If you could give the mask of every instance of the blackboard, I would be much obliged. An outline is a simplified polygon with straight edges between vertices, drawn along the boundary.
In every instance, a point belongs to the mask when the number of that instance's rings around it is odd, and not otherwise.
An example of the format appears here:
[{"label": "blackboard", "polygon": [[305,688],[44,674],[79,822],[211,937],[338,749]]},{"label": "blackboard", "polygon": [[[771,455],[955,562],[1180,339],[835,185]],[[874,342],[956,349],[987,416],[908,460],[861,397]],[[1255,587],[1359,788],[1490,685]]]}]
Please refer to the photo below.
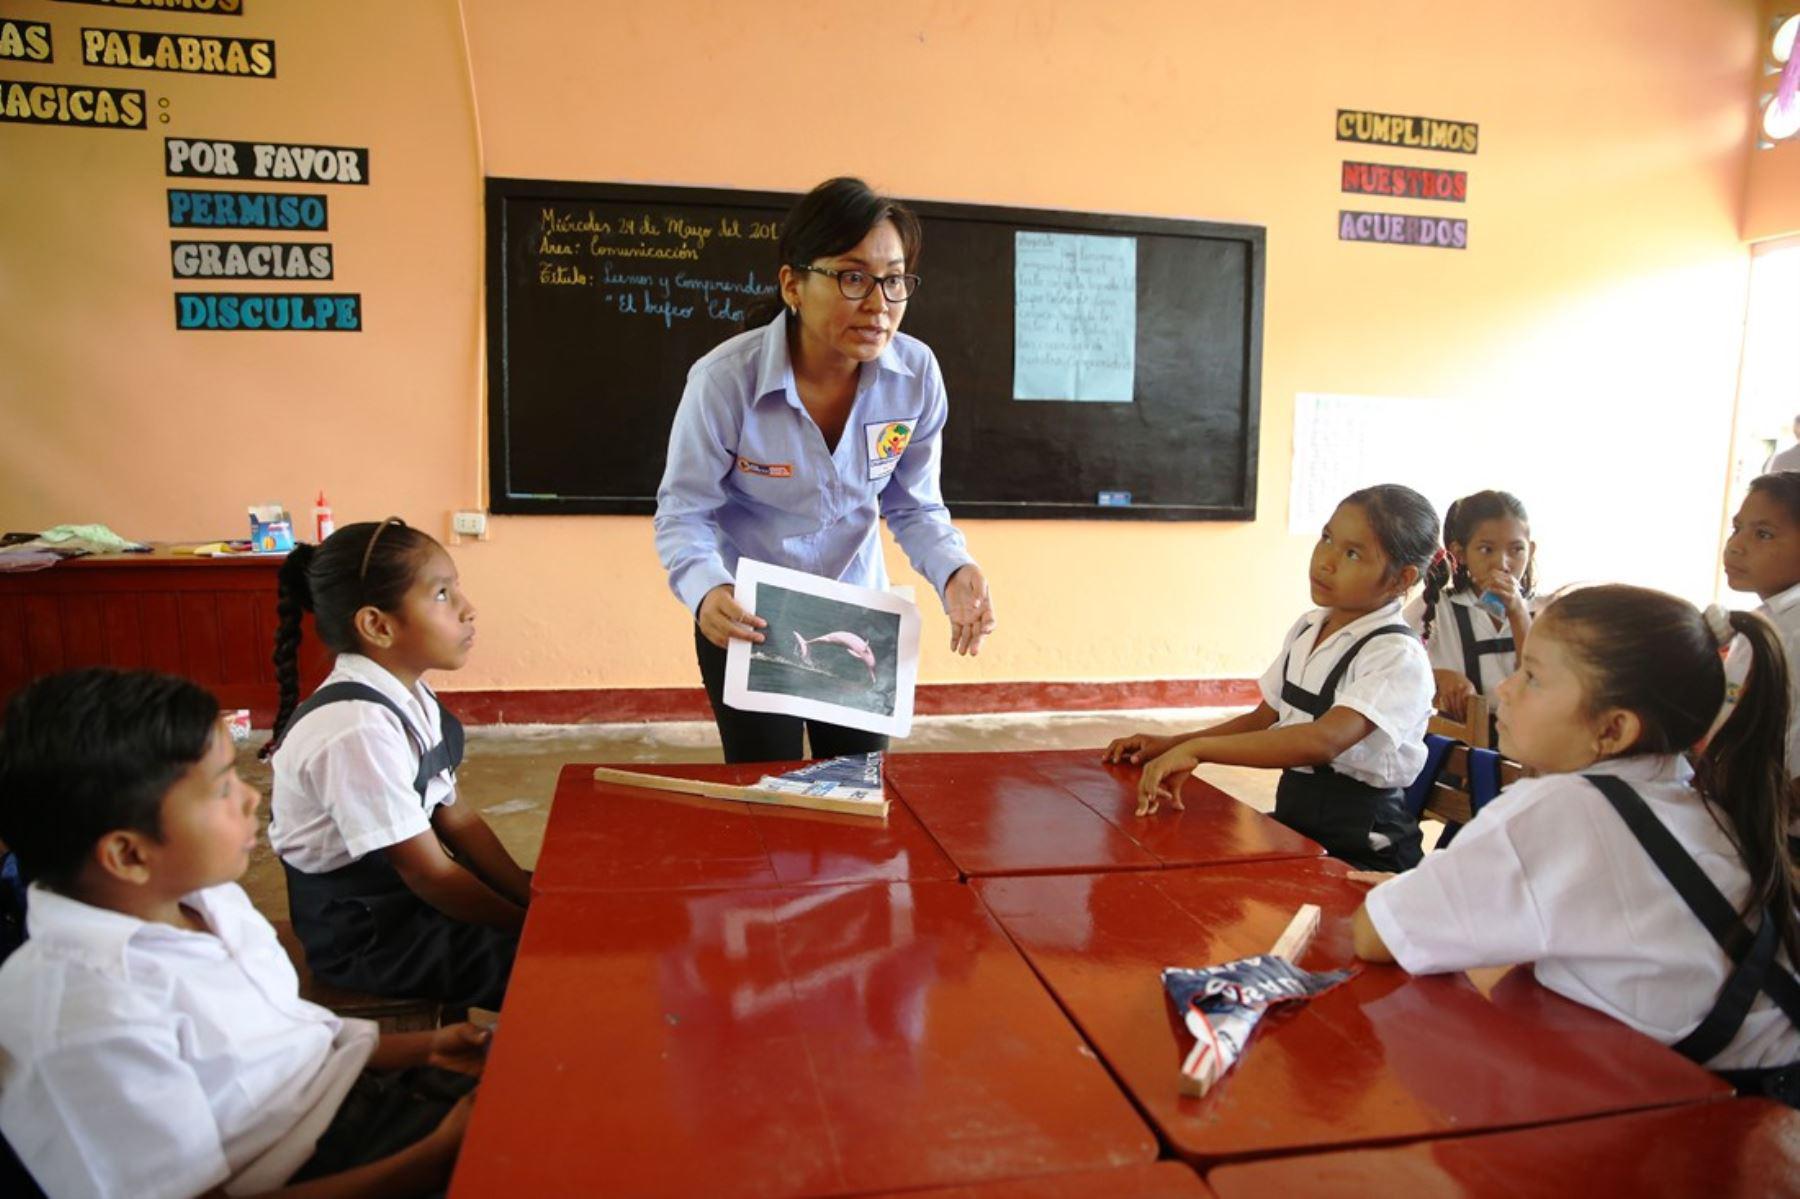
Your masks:
[{"label": "blackboard", "polygon": [[[942,493],[956,517],[1253,520],[1255,511],[1265,233],[1260,226],[912,201],[924,227],[920,285],[901,329],[927,342],[940,360],[951,403],[942,456]],[[486,185],[491,510],[497,513],[652,513],[672,418],[692,362],[739,329],[758,292],[776,283],[776,236],[794,194],[491,178]],[[1020,231],[1130,238],[1135,244],[1135,366],[1128,403],[1013,399],[1015,248]]]}]

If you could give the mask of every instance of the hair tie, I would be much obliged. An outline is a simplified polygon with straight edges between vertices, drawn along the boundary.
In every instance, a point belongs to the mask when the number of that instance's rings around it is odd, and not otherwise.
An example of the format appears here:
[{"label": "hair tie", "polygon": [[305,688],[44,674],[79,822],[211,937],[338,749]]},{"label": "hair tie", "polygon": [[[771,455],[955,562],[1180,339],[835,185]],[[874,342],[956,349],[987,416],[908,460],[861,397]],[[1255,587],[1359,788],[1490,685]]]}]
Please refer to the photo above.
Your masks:
[{"label": "hair tie", "polygon": [[380,523],[371,534],[361,561],[358,578],[359,582],[365,581],[368,568],[375,545],[387,528],[393,525],[404,525],[404,521],[397,516],[391,516]]},{"label": "hair tie", "polygon": [[1428,567],[1434,567],[1445,560],[1447,556],[1447,552],[1445,548],[1440,545],[1435,551]]},{"label": "hair tie", "polygon": [[1727,645],[1732,639],[1735,632],[1731,625],[1729,612],[1721,606],[1715,603],[1707,606],[1703,614],[1704,620],[1716,643],[1721,646]]}]

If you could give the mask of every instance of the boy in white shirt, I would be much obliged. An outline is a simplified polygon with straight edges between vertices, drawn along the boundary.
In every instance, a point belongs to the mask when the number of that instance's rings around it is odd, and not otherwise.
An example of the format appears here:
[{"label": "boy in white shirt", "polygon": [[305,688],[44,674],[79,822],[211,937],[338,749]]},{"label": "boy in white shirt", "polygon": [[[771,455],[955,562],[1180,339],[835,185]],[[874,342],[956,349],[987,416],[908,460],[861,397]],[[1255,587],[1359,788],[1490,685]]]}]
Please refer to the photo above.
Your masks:
[{"label": "boy in white shirt", "polygon": [[234,747],[211,694],[185,679],[96,668],[41,679],[14,697],[0,731],[0,834],[31,879],[26,943],[0,967],[0,1133],[49,1196],[189,1197],[199,1195],[393,1196],[429,1193],[447,1184],[485,1052],[486,1033],[469,1025],[379,1038],[371,1022],[345,1019],[299,998],[297,977],[272,929],[237,885],[255,841],[258,794],[236,775]]}]

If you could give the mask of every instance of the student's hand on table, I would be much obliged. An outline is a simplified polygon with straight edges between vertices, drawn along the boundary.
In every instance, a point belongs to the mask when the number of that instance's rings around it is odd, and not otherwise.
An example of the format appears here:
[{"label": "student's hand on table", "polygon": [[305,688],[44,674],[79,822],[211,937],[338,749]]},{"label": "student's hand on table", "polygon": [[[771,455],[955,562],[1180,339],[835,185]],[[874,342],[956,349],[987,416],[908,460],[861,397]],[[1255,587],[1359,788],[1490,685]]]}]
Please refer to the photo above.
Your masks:
[{"label": "student's hand on table", "polygon": [[1168,799],[1175,810],[1185,811],[1180,789],[1198,763],[1197,757],[1190,752],[1182,752],[1178,749],[1171,749],[1154,758],[1144,766],[1139,783],[1137,816],[1154,815],[1162,799]]},{"label": "student's hand on table", "polygon": [[1139,764],[1165,753],[1179,743],[1179,739],[1172,736],[1159,736],[1148,733],[1134,733],[1113,740],[1103,754],[1102,761],[1109,764]]},{"label": "student's hand on table", "polygon": [[758,643],[766,639],[759,630],[766,627],[767,621],[743,609],[735,600],[734,588],[728,584],[722,584],[709,591],[703,599],[696,616],[701,633],[709,642],[724,650],[732,638]]},{"label": "student's hand on table", "polygon": [[1434,706],[1441,712],[1453,719],[1461,720],[1466,718],[1468,701],[1475,695],[1475,688],[1469,679],[1456,670],[1438,669],[1433,671],[1438,690],[1434,698]]},{"label": "student's hand on table", "polygon": [[433,1067],[479,1077],[482,1073],[488,1048],[491,1041],[491,1031],[470,1022],[464,1022],[441,1027],[432,1033],[426,1064]]},{"label": "student's hand on table", "polygon": [[1351,870],[1345,877],[1351,881],[1371,886],[1378,885],[1398,875],[1393,872],[1366,870]]},{"label": "student's hand on table", "polygon": [[977,565],[970,563],[959,568],[949,579],[945,591],[946,611],[952,627],[951,649],[956,653],[977,656],[982,642],[994,630],[996,623],[992,602],[985,576]]}]

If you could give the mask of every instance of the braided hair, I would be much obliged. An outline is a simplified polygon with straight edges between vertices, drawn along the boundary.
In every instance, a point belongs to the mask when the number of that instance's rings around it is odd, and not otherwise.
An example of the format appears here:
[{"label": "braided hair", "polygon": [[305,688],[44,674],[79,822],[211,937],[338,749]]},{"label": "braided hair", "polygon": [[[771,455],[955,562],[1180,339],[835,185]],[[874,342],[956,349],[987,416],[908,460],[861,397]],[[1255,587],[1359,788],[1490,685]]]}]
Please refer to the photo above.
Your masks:
[{"label": "braided hair", "polygon": [[265,760],[276,751],[299,700],[298,650],[302,632],[302,613],[313,612],[318,638],[336,653],[358,652],[361,646],[355,628],[355,613],[368,606],[390,612],[398,609],[429,549],[438,544],[428,535],[408,526],[397,516],[378,522],[359,522],[339,529],[317,547],[303,543],[290,552],[278,575],[277,622],[273,658],[280,698],[271,737],[259,755]]},{"label": "braided hair", "polygon": [[[1438,599],[1443,595],[1473,590],[1474,581],[1468,567],[1450,547],[1458,547],[1465,553],[1476,528],[1485,521],[1511,517],[1529,526],[1529,516],[1522,502],[1510,493],[1496,490],[1484,490],[1452,502],[1445,515],[1443,530],[1444,554],[1434,559],[1424,576],[1422,638],[1430,642]],[[1535,555],[1531,556],[1520,582],[1520,590],[1528,598],[1535,588]]]}]

